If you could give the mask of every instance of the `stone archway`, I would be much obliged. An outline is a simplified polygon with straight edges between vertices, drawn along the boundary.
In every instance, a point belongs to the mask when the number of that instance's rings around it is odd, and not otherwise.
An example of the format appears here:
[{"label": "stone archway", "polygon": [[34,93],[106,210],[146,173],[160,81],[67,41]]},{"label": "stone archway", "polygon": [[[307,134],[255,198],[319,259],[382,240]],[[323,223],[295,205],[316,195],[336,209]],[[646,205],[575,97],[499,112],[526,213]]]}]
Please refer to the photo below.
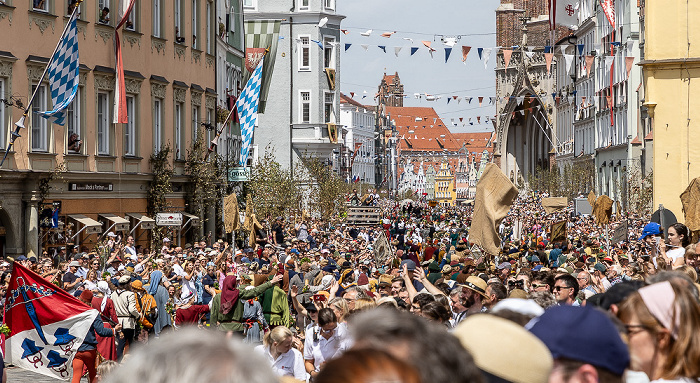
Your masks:
[{"label": "stone archway", "polygon": [[505,108],[499,129],[495,151],[500,157],[498,162],[502,170],[516,185],[520,183],[527,183],[529,175],[534,173],[539,169],[547,169],[549,162],[549,153],[553,147],[554,136],[549,124],[544,105],[541,101],[540,97],[532,93],[531,89],[522,89],[517,96],[511,97]]}]

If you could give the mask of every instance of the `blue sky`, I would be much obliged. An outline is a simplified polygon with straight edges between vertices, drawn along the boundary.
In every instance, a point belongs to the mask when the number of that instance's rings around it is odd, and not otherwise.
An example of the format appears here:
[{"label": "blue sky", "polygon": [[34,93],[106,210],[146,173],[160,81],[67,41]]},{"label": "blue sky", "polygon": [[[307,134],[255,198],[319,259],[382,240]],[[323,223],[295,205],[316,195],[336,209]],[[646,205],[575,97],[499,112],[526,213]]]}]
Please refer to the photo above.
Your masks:
[{"label": "blue sky", "polygon": [[[448,127],[452,118],[460,125],[450,129],[454,132],[492,131],[492,125],[483,124],[483,116],[493,116],[496,112],[494,106],[487,106],[489,97],[495,96],[495,50],[492,54],[487,69],[478,57],[477,47],[492,47],[496,46],[495,29],[495,10],[499,4],[497,0],[337,0],[337,13],[347,16],[340,27],[349,31],[349,35],[341,35],[341,63],[340,84],[342,93],[355,92],[355,99],[366,104],[375,103],[372,99],[384,72],[391,74],[398,72],[405,90],[410,97],[404,100],[404,106],[433,106]],[[447,63],[440,35],[447,37],[460,36]],[[440,94],[443,98],[436,101],[414,98],[414,93]],[[461,97],[474,97],[471,103],[452,101],[448,104],[446,99],[454,95]],[[461,45],[472,46],[465,65],[462,61]],[[420,41],[432,41],[434,59]],[[465,124],[471,117],[475,125],[462,128],[459,117],[463,117]],[[477,96],[485,97],[484,107],[478,107]],[[380,37],[380,33],[398,31],[389,38]],[[404,46],[397,58],[394,53],[394,46]],[[414,55],[410,57],[410,46],[421,47]],[[371,36],[365,37],[359,34],[369,29],[373,30]],[[343,50],[345,42],[353,44],[348,51]],[[482,125],[476,124],[476,116],[482,116]],[[385,44],[387,53],[376,46]],[[366,89],[368,98],[362,100],[362,94]],[[369,44],[367,52],[360,44]],[[413,39],[413,44],[404,38]]]}]

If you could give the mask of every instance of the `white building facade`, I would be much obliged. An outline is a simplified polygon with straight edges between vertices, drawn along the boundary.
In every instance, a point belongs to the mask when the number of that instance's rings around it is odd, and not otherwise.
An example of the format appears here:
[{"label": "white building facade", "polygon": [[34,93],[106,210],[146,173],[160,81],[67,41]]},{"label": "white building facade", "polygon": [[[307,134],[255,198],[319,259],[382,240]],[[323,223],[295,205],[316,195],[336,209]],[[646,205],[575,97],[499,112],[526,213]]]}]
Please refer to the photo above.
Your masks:
[{"label": "white building facade", "polygon": [[357,180],[362,183],[375,184],[375,145],[374,136],[375,122],[376,118],[373,110],[364,106],[348,97],[341,94],[340,107],[340,123],[342,128],[346,157],[345,162],[351,165],[351,169],[347,173],[347,177],[346,181],[352,181]]}]

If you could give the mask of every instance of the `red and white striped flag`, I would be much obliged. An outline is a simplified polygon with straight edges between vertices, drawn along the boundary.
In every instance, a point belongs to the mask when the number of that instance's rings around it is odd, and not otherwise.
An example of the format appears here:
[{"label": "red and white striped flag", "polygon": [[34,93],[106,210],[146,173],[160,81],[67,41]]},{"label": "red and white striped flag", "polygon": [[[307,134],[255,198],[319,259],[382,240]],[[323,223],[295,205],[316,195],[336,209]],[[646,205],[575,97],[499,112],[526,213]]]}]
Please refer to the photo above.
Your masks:
[{"label": "red and white striped flag", "polygon": [[124,70],[119,34],[119,30],[127,21],[134,4],[136,0],[121,0],[121,3],[118,9],[119,22],[115,29],[116,64],[115,73],[116,71],[115,82],[115,100],[113,116],[113,123],[128,123],[128,118],[126,100]]}]

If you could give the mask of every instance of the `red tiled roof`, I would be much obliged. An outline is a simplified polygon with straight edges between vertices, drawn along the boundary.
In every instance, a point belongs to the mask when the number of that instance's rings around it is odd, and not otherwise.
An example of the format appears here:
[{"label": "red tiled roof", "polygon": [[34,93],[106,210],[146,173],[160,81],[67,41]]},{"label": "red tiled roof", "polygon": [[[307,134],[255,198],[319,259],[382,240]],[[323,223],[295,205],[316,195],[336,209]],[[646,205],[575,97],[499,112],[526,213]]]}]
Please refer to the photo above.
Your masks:
[{"label": "red tiled roof", "polygon": [[396,75],[386,75],[386,73],[383,77],[383,80],[388,84],[392,84]]},{"label": "red tiled roof", "polygon": [[650,131],[648,135],[645,138],[644,136],[644,140],[653,140],[653,131]]},{"label": "red tiled roof", "polygon": [[[405,137],[401,142],[400,150],[419,151],[437,151],[442,152],[444,148],[450,151],[457,151],[462,145],[456,140],[432,107],[392,107],[386,106],[386,112],[395,123],[399,137]],[[405,138],[410,138],[411,148],[406,143]],[[408,132],[413,130],[413,134]]]},{"label": "red tiled roof", "polygon": [[630,142],[633,144],[639,144],[643,143],[639,140],[639,136],[637,136]]},{"label": "red tiled roof", "polygon": [[480,153],[486,150],[490,153],[494,152],[493,151],[492,141],[494,132],[478,132],[474,133],[452,133],[453,136],[458,143],[460,148],[465,144],[468,151]]},{"label": "red tiled roof", "polygon": [[359,102],[351,98],[341,92],[340,97],[340,103],[342,104],[346,103],[360,108],[367,109],[367,107]]}]

